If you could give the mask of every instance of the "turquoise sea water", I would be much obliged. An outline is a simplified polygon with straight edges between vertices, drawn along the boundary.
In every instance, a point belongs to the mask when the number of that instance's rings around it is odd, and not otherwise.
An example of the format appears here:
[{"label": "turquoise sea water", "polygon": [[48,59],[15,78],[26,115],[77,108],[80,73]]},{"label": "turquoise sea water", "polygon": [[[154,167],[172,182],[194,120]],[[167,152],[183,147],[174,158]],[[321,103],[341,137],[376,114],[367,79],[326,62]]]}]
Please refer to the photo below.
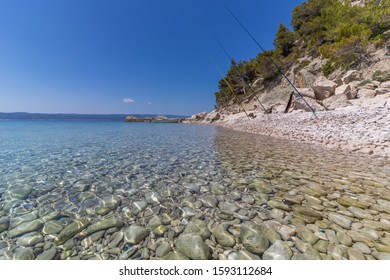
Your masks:
[{"label": "turquoise sea water", "polygon": [[[241,224],[251,222],[265,225],[290,246],[291,254],[288,258],[353,258],[357,255],[362,258],[380,258],[377,244],[385,245],[390,237],[390,172],[388,160],[361,155],[352,155],[315,146],[246,133],[241,133],[213,126],[85,121],[0,121],[0,259],[33,259],[43,257],[51,259],[91,259],[162,258],[155,249],[165,241],[176,251],[176,240],[192,219],[199,218],[207,224],[210,230],[222,223],[235,238],[234,246],[221,246],[213,236],[205,241],[211,253],[209,258],[238,258],[244,251],[239,231]],[[91,225],[114,218],[119,221],[101,228],[97,237],[86,226],[74,232],[63,243],[57,239],[75,222],[84,219]],[[133,244],[127,236],[131,224],[137,224],[151,231],[149,236]],[[306,255],[299,240],[314,247],[317,254]],[[359,253],[352,250],[353,244],[363,242],[368,248]],[[314,246],[319,239],[333,245],[326,250]],[[163,222],[156,232],[150,225],[152,217]],[[331,236],[348,235],[351,241],[344,244]],[[116,250],[107,245],[117,239]],[[93,243],[85,240],[94,235]],[[301,234],[308,230],[311,234]]]}]

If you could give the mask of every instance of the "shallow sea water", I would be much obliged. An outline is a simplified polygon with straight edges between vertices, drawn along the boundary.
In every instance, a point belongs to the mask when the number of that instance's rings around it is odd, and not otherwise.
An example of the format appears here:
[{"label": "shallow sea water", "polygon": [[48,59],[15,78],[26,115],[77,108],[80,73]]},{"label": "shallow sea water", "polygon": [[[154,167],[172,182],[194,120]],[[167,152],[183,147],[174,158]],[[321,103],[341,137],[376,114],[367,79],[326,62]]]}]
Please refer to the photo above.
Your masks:
[{"label": "shallow sea water", "polygon": [[[362,155],[352,155],[316,146],[223,129],[219,127],[194,125],[77,121],[0,121],[0,259],[176,259],[185,258],[208,259],[284,259],[387,259],[390,255],[390,166],[388,160]],[[178,240],[190,232],[203,238],[187,240],[202,248],[198,256],[186,251]],[[248,243],[257,244],[255,248]]]}]

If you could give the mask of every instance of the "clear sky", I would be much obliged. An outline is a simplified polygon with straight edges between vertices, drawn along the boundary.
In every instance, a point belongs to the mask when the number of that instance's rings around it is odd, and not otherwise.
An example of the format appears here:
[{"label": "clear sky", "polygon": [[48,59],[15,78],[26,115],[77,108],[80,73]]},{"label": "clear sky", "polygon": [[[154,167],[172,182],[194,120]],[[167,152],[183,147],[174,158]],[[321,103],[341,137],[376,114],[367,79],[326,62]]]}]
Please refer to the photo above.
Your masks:
[{"label": "clear sky", "polygon": [[235,60],[246,60],[256,56],[260,51],[224,8],[224,3],[235,13],[266,49],[273,48],[273,38],[280,23],[290,26],[292,8],[304,0],[281,0],[277,1],[247,0],[240,1],[234,0],[0,0],[0,112],[77,113],[121,114],[142,113],[184,114],[189,115],[202,111],[211,111],[215,103],[214,94],[218,89],[219,74],[209,60],[208,53],[212,56],[226,74],[230,64],[213,37],[217,35]]}]

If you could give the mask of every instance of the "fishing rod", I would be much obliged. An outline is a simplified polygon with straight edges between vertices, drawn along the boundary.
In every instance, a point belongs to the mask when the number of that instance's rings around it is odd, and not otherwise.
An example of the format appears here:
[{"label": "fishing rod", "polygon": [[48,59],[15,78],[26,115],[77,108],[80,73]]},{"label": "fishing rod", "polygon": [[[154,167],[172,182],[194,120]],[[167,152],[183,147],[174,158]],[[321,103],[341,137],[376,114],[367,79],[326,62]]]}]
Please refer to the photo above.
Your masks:
[{"label": "fishing rod", "polygon": [[244,111],[249,120],[251,119],[248,114],[246,110],[242,104],[242,101],[236,96],[235,95],[233,87],[230,84],[224,76],[222,72],[218,66],[215,61],[211,56],[209,53],[209,57],[211,61],[214,65],[216,69],[220,74],[222,78],[225,82],[233,95],[234,96],[235,96],[237,100],[239,104]]},{"label": "fishing rod", "polygon": [[[240,70],[235,64],[236,63],[232,63],[232,65],[237,72],[238,72],[241,77],[241,78],[244,82],[249,88],[258,102],[261,106],[263,110],[269,119],[268,111],[267,113],[267,111],[257,96],[251,85],[245,80],[244,76]],[[214,36],[216,40],[226,55],[230,60],[231,61],[233,61],[232,57],[229,54],[223,46],[221,42],[220,42],[216,36]]]},{"label": "fishing rod", "polygon": [[317,118],[315,111],[305,99],[302,95],[290,80],[284,72],[276,63],[272,58],[268,52],[262,48],[262,47],[259,43],[252,35],[248,30],[226,5],[225,6],[224,4],[225,8],[238,23],[257,45],[278,70],[293,88],[294,90],[304,102],[314,115]]}]

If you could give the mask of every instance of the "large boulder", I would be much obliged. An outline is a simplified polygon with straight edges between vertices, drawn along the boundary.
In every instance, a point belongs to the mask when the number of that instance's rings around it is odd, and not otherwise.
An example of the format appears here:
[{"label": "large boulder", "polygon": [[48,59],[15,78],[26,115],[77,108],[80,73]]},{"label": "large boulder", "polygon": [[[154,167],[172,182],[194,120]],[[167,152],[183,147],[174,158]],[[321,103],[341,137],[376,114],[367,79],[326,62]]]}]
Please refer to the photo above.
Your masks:
[{"label": "large boulder", "polygon": [[351,82],[356,81],[360,79],[360,73],[356,70],[350,70],[341,78],[343,83],[345,84],[349,84]]},{"label": "large boulder", "polygon": [[315,94],[312,88],[297,88],[297,89],[302,96],[307,97],[314,99],[316,98]]},{"label": "large boulder", "polygon": [[221,117],[220,113],[217,111],[215,110],[211,112],[205,117],[205,122],[208,123],[212,123],[219,120]]},{"label": "large boulder", "polygon": [[325,77],[324,76],[320,76],[320,78],[319,76],[313,84],[312,87],[313,91],[314,90],[316,98],[320,100],[323,100],[330,97],[330,96],[334,95],[337,84],[334,82],[329,80]]},{"label": "large boulder", "polygon": [[[311,111],[306,104],[303,99],[298,99],[294,101],[294,110],[303,110],[308,112]],[[323,111],[325,110],[323,106],[316,102],[316,100],[311,98],[305,97],[306,102],[316,111]]]},{"label": "large boulder", "polygon": [[360,89],[357,93],[357,98],[374,98],[376,95],[376,91],[373,89],[368,89],[362,88],[364,89]]},{"label": "large boulder", "polygon": [[337,108],[345,107],[353,105],[351,103],[347,101],[348,99],[346,95],[344,94],[340,94],[338,95],[334,95],[324,100],[323,101],[323,106],[329,110],[333,110]]}]

